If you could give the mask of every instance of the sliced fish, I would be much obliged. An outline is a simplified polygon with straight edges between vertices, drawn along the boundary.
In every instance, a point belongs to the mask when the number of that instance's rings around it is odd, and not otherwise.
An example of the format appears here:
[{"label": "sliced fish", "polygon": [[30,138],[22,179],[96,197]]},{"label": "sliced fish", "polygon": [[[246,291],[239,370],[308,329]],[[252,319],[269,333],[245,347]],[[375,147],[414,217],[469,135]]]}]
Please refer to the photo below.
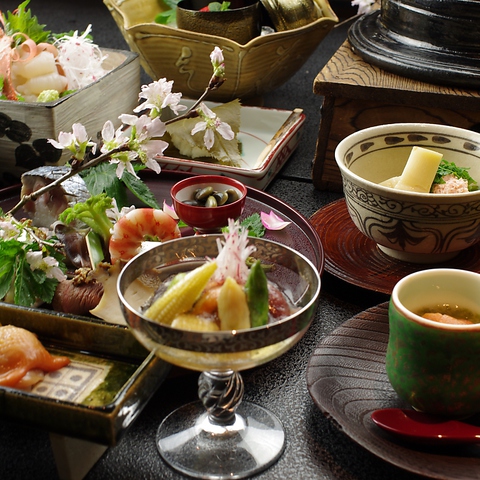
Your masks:
[{"label": "sliced fish", "polygon": [[[53,223],[57,220],[59,215],[67,208],[79,202],[83,202],[90,197],[90,195],[83,179],[77,174],[64,181],[61,185],[55,187],[43,195],[33,202],[27,202],[24,209],[32,220],[35,226],[50,228]],[[28,195],[51,183],[66,174],[70,169],[70,167],[64,166],[43,166],[24,173],[21,178],[22,184],[21,195]]]}]

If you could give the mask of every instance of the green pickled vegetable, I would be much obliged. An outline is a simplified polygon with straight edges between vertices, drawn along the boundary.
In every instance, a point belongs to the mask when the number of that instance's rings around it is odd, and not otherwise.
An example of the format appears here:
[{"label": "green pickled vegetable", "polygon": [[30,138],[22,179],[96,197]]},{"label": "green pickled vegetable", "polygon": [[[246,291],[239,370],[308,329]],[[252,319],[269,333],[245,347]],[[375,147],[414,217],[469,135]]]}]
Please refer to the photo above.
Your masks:
[{"label": "green pickled vegetable", "polygon": [[269,296],[267,278],[259,260],[256,260],[251,267],[245,286],[245,292],[250,313],[251,327],[257,327],[268,324],[269,300]]}]

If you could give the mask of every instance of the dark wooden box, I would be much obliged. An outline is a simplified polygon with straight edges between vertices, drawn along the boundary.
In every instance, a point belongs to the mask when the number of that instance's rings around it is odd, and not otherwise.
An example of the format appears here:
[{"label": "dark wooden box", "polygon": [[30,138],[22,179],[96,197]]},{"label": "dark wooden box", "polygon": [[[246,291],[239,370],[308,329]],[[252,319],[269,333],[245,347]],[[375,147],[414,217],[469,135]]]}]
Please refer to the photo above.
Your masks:
[{"label": "dark wooden box", "polygon": [[334,156],[335,148],[342,139],[354,132],[371,126],[389,123],[416,122],[443,124],[474,130],[480,132],[480,91],[456,89],[417,81],[390,73],[365,62],[351,50],[347,40],[338,50],[317,76],[313,86],[314,93],[324,97],[321,112],[321,120],[312,172],[312,178],[315,188],[321,190],[342,191],[342,180]]}]

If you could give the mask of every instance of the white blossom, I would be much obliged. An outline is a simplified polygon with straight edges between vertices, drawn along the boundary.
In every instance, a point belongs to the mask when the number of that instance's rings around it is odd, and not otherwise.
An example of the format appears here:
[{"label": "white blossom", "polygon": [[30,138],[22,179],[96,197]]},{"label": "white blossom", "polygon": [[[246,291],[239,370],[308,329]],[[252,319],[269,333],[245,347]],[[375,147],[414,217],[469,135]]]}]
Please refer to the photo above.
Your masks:
[{"label": "white blossom", "polygon": [[111,223],[116,223],[120,218],[124,216],[128,213],[136,208],[133,204],[129,207],[122,207],[119,211],[117,203],[115,198],[112,198],[112,208],[106,210],[106,214],[108,218],[113,222]]},{"label": "white blossom", "polygon": [[151,110],[150,117],[156,117],[160,115],[164,108],[168,107],[176,114],[182,111],[186,110],[187,106],[179,104],[182,94],[180,93],[172,93],[173,81],[168,81],[164,78],[159,80],[148,85],[143,85],[138,99],[145,99],[145,101],[135,108],[133,112],[137,113],[149,109]]},{"label": "white blossom", "polygon": [[358,6],[358,9],[357,14],[361,15],[362,14],[366,14],[371,12],[376,9],[377,9],[377,4],[376,0],[352,0],[351,3],[352,6]]},{"label": "white blossom", "polygon": [[217,45],[211,53],[210,57],[212,65],[214,71],[213,75],[218,78],[223,79],[225,75],[225,68],[223,52]]},{"label": "white blossom", "polygon": [[81,161],[84,159],[87,147],[91,147],[94,154],[96,151],[96,143],[91,141],[88,136],[85,127],[79,123],[75,123],[72,127],[73,132],[60,132],[58,136],[58,141],[51,139],[48,140],[55,148],[63,150],[64,149],[68,149],[76,159]]},{"label": "white blossom", "polygon": [[0,238],[5,240],[17,238],[21,232],[20,231],[16,225],[15,225],[11,222],[4,219],[0,221]]},{"label": "white blossom", "polygon": [[32,271],[37,270],[43,270],[45,273],[47,278],[54,278],[60,281],[66,280],[66,277],[58,265],[59,265],[58,261],[54,258],[50,256],[43,257],[42,251],[28,251],[26,254],[26,259],[29,264]]},{"label": "white blossom", "polygon": [[205,131],[204,140],[205,147],[209,150],[213,147],[215,139],[215,132],[218,132],[225,140],[232,140],[235,135],[229,124],[222,122],[220,118],[202,102],[196,111],[203,120],[197,123],[191,131],[191,136],[201,131]]},{"label": "white blossom", "polygon": [[131,162],[138,159],[145,165],[157,173],[161,171],[160,166],[156,160],[156,156],[161,155],[168,146],[167,142],[155,139],[164,135],[166,130],[166,125],[158,118],[151,118],[147,115],[139,116],[124,114],[119,117],[123,123],[131,127],[131,131],[128,143],[128,151],[113,154],[110,163],[117,163],[116,176],[121,178],[125,170],[138,178]]}]

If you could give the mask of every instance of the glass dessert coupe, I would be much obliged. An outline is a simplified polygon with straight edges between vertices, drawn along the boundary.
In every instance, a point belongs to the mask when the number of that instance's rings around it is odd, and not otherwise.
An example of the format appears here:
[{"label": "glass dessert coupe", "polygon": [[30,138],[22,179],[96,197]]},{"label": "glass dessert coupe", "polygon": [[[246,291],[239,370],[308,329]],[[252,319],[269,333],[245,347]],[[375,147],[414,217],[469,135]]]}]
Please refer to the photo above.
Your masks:
[{"label": "glass dessert coupe", "polygon": [[126,320],[136,338],[147,348],[166,361],[182,367],[202,372],[199,378],[199,401],[180,407],[165,418],[158,429],[156,441],[161,456],[170,466],[189,476],[212,479],[241,478],[255,474],[273,464],[282,453],[285,445],[285,433],[277,417],[262,407],[242,400],[244,388],[240,371],[261,365],[283,354],[300,340],[311,324],[318,301],[321,284],[318,271],[310,261],[301,254],[288,247],[266,239],[250,238],[249,243],[257,248],[252,255],[267,265],[267,277],[278,285],[294,305],[294,313],[280,321],[259,327],[240,330],[206,332],[182,330],[147,319],[140,311],[145,299],[133,293],[138,277],[146,278],[152,286],[151,292],[145,295],[150,298],[159,283],[173,274],[194,269],[218,254],[217,239],[224,235],[209,234],[186,237],[162,243],[132,259],[123,269],[118,281],[118,291]]}]

